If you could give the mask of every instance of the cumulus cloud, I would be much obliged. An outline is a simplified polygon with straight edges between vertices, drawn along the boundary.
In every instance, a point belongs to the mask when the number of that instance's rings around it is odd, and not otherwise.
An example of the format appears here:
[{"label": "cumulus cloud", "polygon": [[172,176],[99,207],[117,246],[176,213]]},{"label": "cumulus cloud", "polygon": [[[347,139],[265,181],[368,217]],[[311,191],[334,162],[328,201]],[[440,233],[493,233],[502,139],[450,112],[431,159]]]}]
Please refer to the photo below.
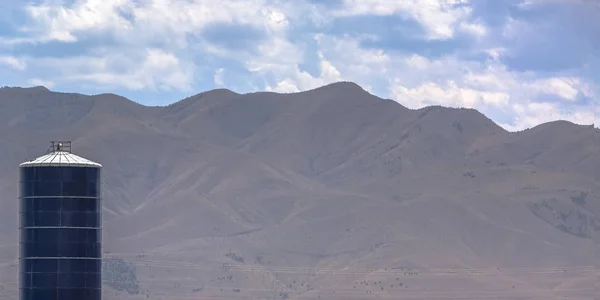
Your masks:
[{"label": "cumulus cloud", "polygon": [[21,71],[25,70],[27,65],[24,61],[13,56],[0,56],[0,65],[4,65],[11,68],[16,70]]},{"label": "cumulus cloud", "polygon": [[224,86],[224,82],[223,77],[224,69],[222,68],[220,68],[216,70],[214,74],[213,80],[216,87],[220,87]]},{"label": "cumulus cloud", "polygon": [[532,88],[542,93],[554,94],[566,100],[570,100],[572,101],[576,99],[581,89],[577,89],[580,84],[580,80],[577,78],[565,78],[556,77],[552,78],[549,78],[537,80],[531,84]]},{"label": "cumulus cloud", "polygon": [[35,78],[28,80],[28,83],[33,86],[43,86],[47,88],[51,88],[55,86],[55,84],[53,81],[40,79],[38,78]]},{"label": "cumulus cloud", "polygon": [[150,89],[161,90],[177,89],[191,91],[191,83],[193,71],[182,64],[178,58],[172,53],[157,49],[147,49],[140,52],[118,53],[99,53],[95,56],[89,56],[62,58],[32,58],[32,63],[59,71],[63,82],[86,82],[98,84],[106,88],[124,88],[134,90]]},{"label": "cumulus cloud", "polygon": [[40,42],[55,40],[66,42],[73,42],[77,41],[77,34],[83,32],[90,30],[98,31],[105,30],[125,30],[129,28],[130,24],[120,13],[120,9],[130,6],[129,1],[123,0],[91,0],[87,1],[76,1],[72,7],[68,7],[50,4],[31,4],[26,6],[26,10],[35,23],[28,25],[27,30],[36,34]]},{"label": "cumulus cloud", "polygon": [[555,103],[535,102],[531,102],[529,103],[521,104],[517,103],[513,105],[512,109],[514,114],[514,119],[512,123],[506,123],[500,122],[499,124],[508,130],[516,131],[534,127],[542,123],[559,120],[564,120],[582,124],[594,124],[595,119],[594,112],[588,109],[566,110]]},{"label": "cumulus cloud", "polygon": [[280,92],[284,93],[297,92],[304,90],[312,89],[329,83],[343,81],[344,79],[339,70],[320,54],[320,71],[319,76],[314,76],[306,72],[299,69],[297,65],[291,66],[289,68],[277,70],[276,72],[281,72],[286,74],[282,79],[277,81],[275,87],[267,86],[268,91]]},{"label": "cumulus cloud", "polygon": [[500,92],[489,92],[467,88],[461,88],[453,81],[449,81],[442,85],[431,82],[426,82],[414,88],[406,88],[399,81],[394,85],[391,92],[396,100],[411,108],[418,108],[430,105],[441,105],[455,107],[475,108],[481,104],[501,107],[509,103],[509,94]]},{"label": "cumulus cloud", "polygon": [[457,27],[471,28],[471,31],[479,33],[485,32],[483,25],[479,24],[478,25],[470,24],[467,20],[471,11],[466,0],[446,0],[412,1],[365,0],[343,0],[344,6],[334,12],[334,16],[346,16],[370,14],[379,15],[392,15],[396,14],[413,19],[426,29],[428,38],[433,39],[445,39],[452,38]]},{"label": "cumulus cloud", "polygon": [[77,0],[71,5],[62,5],[46,3],[28,5],[26,9],[33,22],[26,27],[28,32],[33,33],[40,43],[55,40],[65,42],[76,42],[81,36],[91,33],[101,33],[108,34],[124,42],[135,42],[139,43],[155,41],[166,38],[165,42],[182,47],[187,47],[187,35],[201,33],[203,29],[212,24],[219,23],[235,23],[246,26],[252,26],[272,32],[277,32],[285,29],[287,25],[285,15],[273,6],[266,5],[265,1],[257,0],[225,0],[216,2],[209,0],[196,0],[192,1],[166,0],[132,1],[128,0]]},{"label": "cumulus cloud", "polygon": [[[101,46],[81,56],[57,59],[49,58],[31,58],[30,61],[39,61],[42,65],[56,67],[63,63],[63,80],[94,82],[103,85],[138,90],[148,88],[161,90],[174,88],[184,90],[190,90],[193,70],[195,66],[194,55],[188,54],[197,49],[199,55],[216,56],[238,60],[251,59],[248,49],[231,48],[229,43],[221,43],[218,39],[227,40],[227,35],[222,36],[217,32],[215,39],[208,40],[204,30],[215,24],[232,24],[241,28],[255,28],[266,33],[269,38],[257,44],[261,55],[246,62],[248,67],[257,71],[271,65],[285,65],[289,59],[294,59],[294,47],[283,37],[288,24],[285,14],[276,7],[268,5],[263,1],[218,1],[199,0],[193,1],[159,0],[137,2],[122,0],[77,0],[71,5],[48,3],[29,5],[25,8],[33,21],[25,27],[30,36],[5,39],[5,44],[26,43],[48,43],[52,41],[74,43],[87,39],[92,35],[111,41],[108,46]],[[117,55],[113,52],[125,51],[127,55]],[[128,66],[132,68],[124,71],[122,66]],[[179,55],[184,52],[189,55]]]}]

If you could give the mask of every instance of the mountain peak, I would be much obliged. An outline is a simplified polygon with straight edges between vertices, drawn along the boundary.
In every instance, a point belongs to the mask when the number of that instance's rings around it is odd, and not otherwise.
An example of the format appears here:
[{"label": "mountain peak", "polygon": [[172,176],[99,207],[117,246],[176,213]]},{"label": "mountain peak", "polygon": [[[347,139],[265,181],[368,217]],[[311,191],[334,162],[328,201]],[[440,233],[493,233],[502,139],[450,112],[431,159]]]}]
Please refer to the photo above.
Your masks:
[{"label": "mountain peak", "polygon": [[538,125],[528,129],[527,131],[560,131],[569,131],[578,130],[591,127],[592,128],[594,126],[587,125],[583,125],[577,124],[567,120],[554,120],[556,121],[551,121],[544,123]]},{"label": "mountain peak", "polygon": [[361,86],[353,82],[347,81],[339,81],[322,86],[308,91],[328,90],[353,91],[357,91],[366,92]]},{"label": "mountain peak", "polygon": [[3,86],[5,87],[1,87],[0,90],[11,91],[15,92],[19,91],[26,92],[49,92],[51,91],[47,88],[43,86],[23,87],[15,87]]},{"label": "mountain peak", "polygon": [[386,100],[372,94],[364,89],[359,85],[353,82],[345,81],[341,81],[339,82],[331,83],[314,89],[301,92],[297,94],[310,95],[311,98],[318,95],[318,97],[329,102],[331,100],[335,100],[334,102],[338,102],[347,104],[351,103],[358,104],[364,104],[366,100],[376,101],[374,102]]},{"label": "mountain peak", "polygon": [[201,93],[201,95],[203,95],[208,96],[206,95],[215,96],[226,96],[239,95],[239,94],[231,90],[224,88],[220,88],[211,90]]},{"label": "mountain peak", "polygon": [[50,92],[50,90],[44,86],[36,86],[28,88],[28,89],[32,91],[43,92]]}]

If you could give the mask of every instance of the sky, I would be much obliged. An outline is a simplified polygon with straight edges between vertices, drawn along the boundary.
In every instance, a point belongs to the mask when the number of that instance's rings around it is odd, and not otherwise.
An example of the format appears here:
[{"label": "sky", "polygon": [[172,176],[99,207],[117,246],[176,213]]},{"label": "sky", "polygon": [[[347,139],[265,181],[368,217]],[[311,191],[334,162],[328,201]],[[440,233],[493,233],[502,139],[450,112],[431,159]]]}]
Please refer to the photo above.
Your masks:
[{"label": "sky", "polygon": [[146,105],[166,105],[197,93],[217,88],[226,88],[239,93],[270,91],[286,93],[304,91],[337,81],[353,81],[374,95],[394,100],[411,109],[432,105],[475,108],[508,130],[521,130],[554,120],[565,120],[588,125],[600,119],[600,66],[600,0],[220,0],[50,0],[46,1],[0,1],[0,86],[42,86],[52,90],[87,94],[114,93]]}]

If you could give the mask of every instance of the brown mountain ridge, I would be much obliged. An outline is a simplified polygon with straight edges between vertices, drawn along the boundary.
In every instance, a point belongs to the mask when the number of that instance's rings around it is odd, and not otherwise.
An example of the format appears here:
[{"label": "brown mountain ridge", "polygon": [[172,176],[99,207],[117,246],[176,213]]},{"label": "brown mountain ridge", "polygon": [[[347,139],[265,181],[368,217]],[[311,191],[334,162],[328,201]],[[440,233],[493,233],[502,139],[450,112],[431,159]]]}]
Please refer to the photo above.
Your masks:
[{"label": "brown mountain ridge", "polygon": [[104,248],[107,259],[105,290],[106,299],[180,299],[216,297],[235,299],[428,299],[543,299],[592,299],[600,295],[593,285],[598,281],[597,264],[600,253],[600,142],[598,129],[562,121],[548,123],[520,132],[508,132],[476,110],[435,107],[410,110],[395,102],[373,96],[354,83],[342,82],[299,93],[281,94],[266,92],[240,94],[224,89],[203,92],[164,107],[146,107],[114,94],[88,95],[54,92],[42,87],[0,89],[0,204],[0,256],[2,289],[16,292],[17,234],[17,164],[43,154],[49,140],[72,140],[74,153],[104,164]]}]

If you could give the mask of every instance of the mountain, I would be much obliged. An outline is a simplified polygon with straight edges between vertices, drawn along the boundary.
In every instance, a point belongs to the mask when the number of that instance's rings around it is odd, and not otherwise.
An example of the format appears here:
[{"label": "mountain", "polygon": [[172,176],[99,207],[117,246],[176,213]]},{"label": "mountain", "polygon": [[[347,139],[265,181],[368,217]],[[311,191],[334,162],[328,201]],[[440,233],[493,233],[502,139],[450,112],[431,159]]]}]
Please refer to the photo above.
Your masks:
[{"label": "mountain", "polygon": [[340,82],[297,94],[260,93],[240,94],[222,88],[195,95],[165,107],[146,107],[114,94],[88,95],[54,92],[42,87],[0,89],[0,197],[0,290],[16,294],[17,198],[17,164],[44,154],[49,140],[72,140],[74,152],[104,165],[104,210],[105,296],[109,299],[179,299],[200,298],[255,299],[550,299],[599,299],[597,262],[600,255],[600,130],[563,121],[547,123],[521,132],[507,132],[476,110],[435,107],[410,110],[393,101],[375,97],[352,82]]}]

